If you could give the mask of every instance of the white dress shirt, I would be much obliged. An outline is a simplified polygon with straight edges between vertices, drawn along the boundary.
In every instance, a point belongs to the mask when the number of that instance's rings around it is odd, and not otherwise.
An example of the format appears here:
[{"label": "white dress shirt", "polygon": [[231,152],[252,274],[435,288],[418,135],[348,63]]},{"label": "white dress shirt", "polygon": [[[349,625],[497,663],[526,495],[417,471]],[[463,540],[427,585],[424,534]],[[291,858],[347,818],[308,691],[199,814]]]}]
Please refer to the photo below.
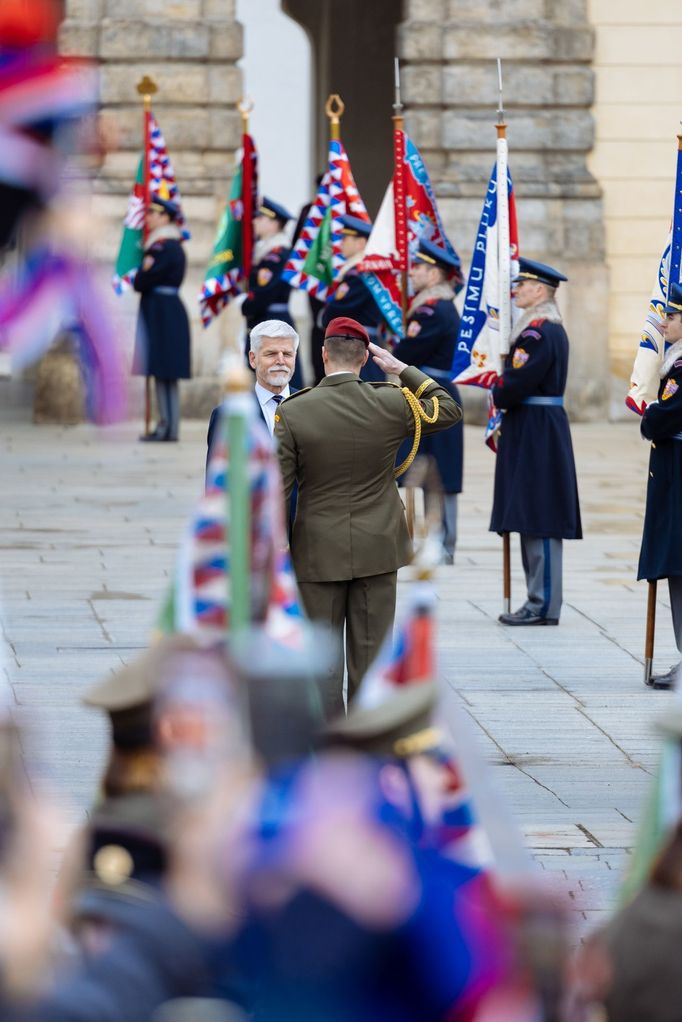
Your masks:
[{"label": "white dress shirt", "polygon": [[[258,381],[255,385],[255,393],[267,425],[270,435],[274,435],[275,415],[279,402],[274,400],[275,396],[272,392],[263,387]],[[290,389],[288,383],[281,392],[281,398],[284,399],[290,396]]]}]

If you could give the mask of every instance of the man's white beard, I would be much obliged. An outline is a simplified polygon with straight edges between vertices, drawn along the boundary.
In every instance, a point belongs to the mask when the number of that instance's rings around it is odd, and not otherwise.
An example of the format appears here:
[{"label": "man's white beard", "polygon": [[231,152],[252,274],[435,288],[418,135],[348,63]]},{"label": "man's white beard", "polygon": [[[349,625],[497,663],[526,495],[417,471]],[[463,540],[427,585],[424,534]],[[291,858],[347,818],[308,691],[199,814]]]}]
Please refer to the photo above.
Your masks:
[{"label": "man's white beard", "polygon": [[289,382],[290,376],[288,369],[280,371],[271,370],[267,372],[267,377],[268,381],[271,385],[278,386],[284,386]]}]

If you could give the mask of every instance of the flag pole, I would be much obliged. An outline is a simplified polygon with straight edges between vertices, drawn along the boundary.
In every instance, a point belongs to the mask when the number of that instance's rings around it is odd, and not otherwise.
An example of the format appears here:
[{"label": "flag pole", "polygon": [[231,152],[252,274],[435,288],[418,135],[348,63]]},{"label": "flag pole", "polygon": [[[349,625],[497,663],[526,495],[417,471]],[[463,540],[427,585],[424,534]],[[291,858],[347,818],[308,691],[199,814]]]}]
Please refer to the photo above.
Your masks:
[{"label": "flag pole", "polygon": [[648,581],[648,591],[646,625],[645,644],[644,677],[644,683],[650,686],[653,670],[653,663],[655,632],[656,609],[657,587],[657,580]]},{"label": "flag pole", "polygon": [[404,126],[403,107],[401,99],[399,58],[395,57],[394,62],[393,142],[394,162],[394,173],[393,177],[394,199],[395,233],[399,268],[403,334],[406,330],[407,318],[409,253],[408,255],[404,170]]},{"label": "flag pole", "polygon": [[[151,185],[149,162],[151,127],[151,105],[153,95],[158,91],[154,80],[146,74],[140,81],[136,88],[138,93],[143,99],[143,178],[144,202],[143,249],[148,235],[147,218],[147,211],[150,199]],[[145,378],[144,436],[150,435],[151,413],[151,377],[146,373]]]},{"label": "flag pole", "polygon": [[[497,61],[498,81],[498,104],[496,130],[497,134],[496,157],[497,214],[498,230],[498,278],[499,290],[498,299],[499,357],[498,372],[502,374],[505,355],[509,352],[511,317],[510,280],[510,238],[508,184],[507,174],[508,156],[503,100],[502,65],[499,57]],[[502,535],[503,547],[503,613],[511,613],[511,566],[510,533],[505,531]]]},{"label": "flag pole", "polygon": [[[404,124],[403,107],[401,98],[399,57],[394,57],[394,66],[393,141],[394,166],[393,183],[395,234],[400,280],[401,309],[402,317],[402,332],[405,337],[407,326],[409,257],[408,253],[404,171]],[[414,540],[416,515],[415,498],[415,486],[406,485],[406,520],[410,537]]]},{"label": "flag pole", "polygon": [[253,385],[248,371],[239,358],[234,357],[226,368],[223,379],[224,399],[223,427],[228,453],[228,464],[226,480],[226,574],[229,581],[229,614],[227,624],[227,638],[245,628],[251,620],[250,591],[250,494],[248,464],[248,421],[252,399],[251,392]]},{"label": "flag pole", "polygon": [[249,130],[249,124],[250,114],[254,108],[253,100],[248,97],[242,97],[237,106],[241,116],[242,126],[242,223],[241,231],[242,239],[242,271],[247,282],[251,270],[253,251],[253,219],[255,212],[253,205],[253,161],[252,145]]},{"label": "flag pole", "polygon": [[[667,302],[672,282],[679,283],[682,277],[682,189],[679,185],[682,181],[682,132],[678,136],[675,196],[673,211],[668,284],[665,297]],[[657,580],[648,582],[648,592],[644,660],[644,681],[646,685],[650,685],[653,671],[653,663],[655,632],[657,585]]]}]

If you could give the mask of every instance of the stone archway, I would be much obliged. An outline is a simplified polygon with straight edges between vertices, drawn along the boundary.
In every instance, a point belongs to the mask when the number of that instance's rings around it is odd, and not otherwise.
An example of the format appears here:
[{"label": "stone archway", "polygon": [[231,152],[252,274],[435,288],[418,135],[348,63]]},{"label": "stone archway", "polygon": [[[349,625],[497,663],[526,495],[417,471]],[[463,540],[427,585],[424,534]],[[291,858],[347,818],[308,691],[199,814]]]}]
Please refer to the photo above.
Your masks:
[{"label": "stone archway", "polygon": [[314,57],[313,86],[314,146],[317,168],[323,171],[327,156],[328,124],[324,112],[326,97],[333,92],[340,94],[346,105],[342,123],[342,137],[348,151],[356,182],[371,215],[376,214],[392,171],[391,138],[391,121],[393,97],[393,58],[396,54],[396,37],[403,6],[400,0],[344,0],[342,4],[331,0],[282,0],[282,9],[305,28],[311,40]]},{"label": "stone archway", "polygon": [[[340,92],[348,105],[342,130],[358,185],[371,214],[375,214],[391,169],[392,58],[396,50],[403,66],[403,92],[407,127],[427,162],[445,224],[467,263],[495,148],[496,56],[505,60],[510,149],[519,208],[522,252],[561,266],[572,281],[562,296],[573,351],[568,393],[570,413],[579,418],[602,418],[608,408],[608,325],[605,312],[608,276],[604,258],[604,228],[601,189],[586,167],[593,144],[593,70],[594,32],[588,21],[586,0],[513,0],[484,0],[473,8],[469,0],[282,0],[282,10],[306,29],[311,40],[314,64],[315,171],[324,167],[327,131],[322,105],[329,91]],[[242,32],[232,0],[187,0],[171,5],[159,21],[160,0],[65,0],[66,17],[62,35],[63,52],[95,57],[102,66],[103,103],[115,111],[122,127],[122,147],[105,165],[96,186],[100,226],[115,252],[124,195],[130,186],[134,156],[139,146],[139,107],[133,86],[139,74],[157,71],[163,90],[163,124],[197,231],[190,252],[195,287],[200,279],[239,138],[239,120],[234,104],[241,93]],[[198,349],[201,373],[211,373],[217,360],[218,337],[209,330]],[[221,316],[220,332],[232,329]]]}]

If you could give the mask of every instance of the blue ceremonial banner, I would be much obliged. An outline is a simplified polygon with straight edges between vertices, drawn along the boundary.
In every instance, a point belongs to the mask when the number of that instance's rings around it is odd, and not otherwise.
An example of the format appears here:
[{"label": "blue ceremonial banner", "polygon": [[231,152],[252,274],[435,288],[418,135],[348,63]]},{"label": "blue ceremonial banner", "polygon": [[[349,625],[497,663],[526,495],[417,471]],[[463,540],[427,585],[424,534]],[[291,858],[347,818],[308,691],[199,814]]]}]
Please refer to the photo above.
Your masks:
[{"label": "blue ceremonial banner", "polygon": [[[498,239],[497,165],[494,165],[488,186],[474,246],[452,369],[453,382],[487,388],[492,388],[499,372],[499,264]],[[509,204],[510,250],[508,257],[514,265],[518,257],[518,235],[512,179],[508,170],[507,176]]]},{"label": "blue ceremonial banner", "polygon": [[640,337],[640,341],[631,376],[630,387],[626,399],[626,406],[641,416],[647,405],[656,399],[660,382],[659,369],[667,347],[661,331],[670,284],[682,282],[682,136],[678,136],[678,148],[674,203],[671,229],[660,259],[646,317]]}]

